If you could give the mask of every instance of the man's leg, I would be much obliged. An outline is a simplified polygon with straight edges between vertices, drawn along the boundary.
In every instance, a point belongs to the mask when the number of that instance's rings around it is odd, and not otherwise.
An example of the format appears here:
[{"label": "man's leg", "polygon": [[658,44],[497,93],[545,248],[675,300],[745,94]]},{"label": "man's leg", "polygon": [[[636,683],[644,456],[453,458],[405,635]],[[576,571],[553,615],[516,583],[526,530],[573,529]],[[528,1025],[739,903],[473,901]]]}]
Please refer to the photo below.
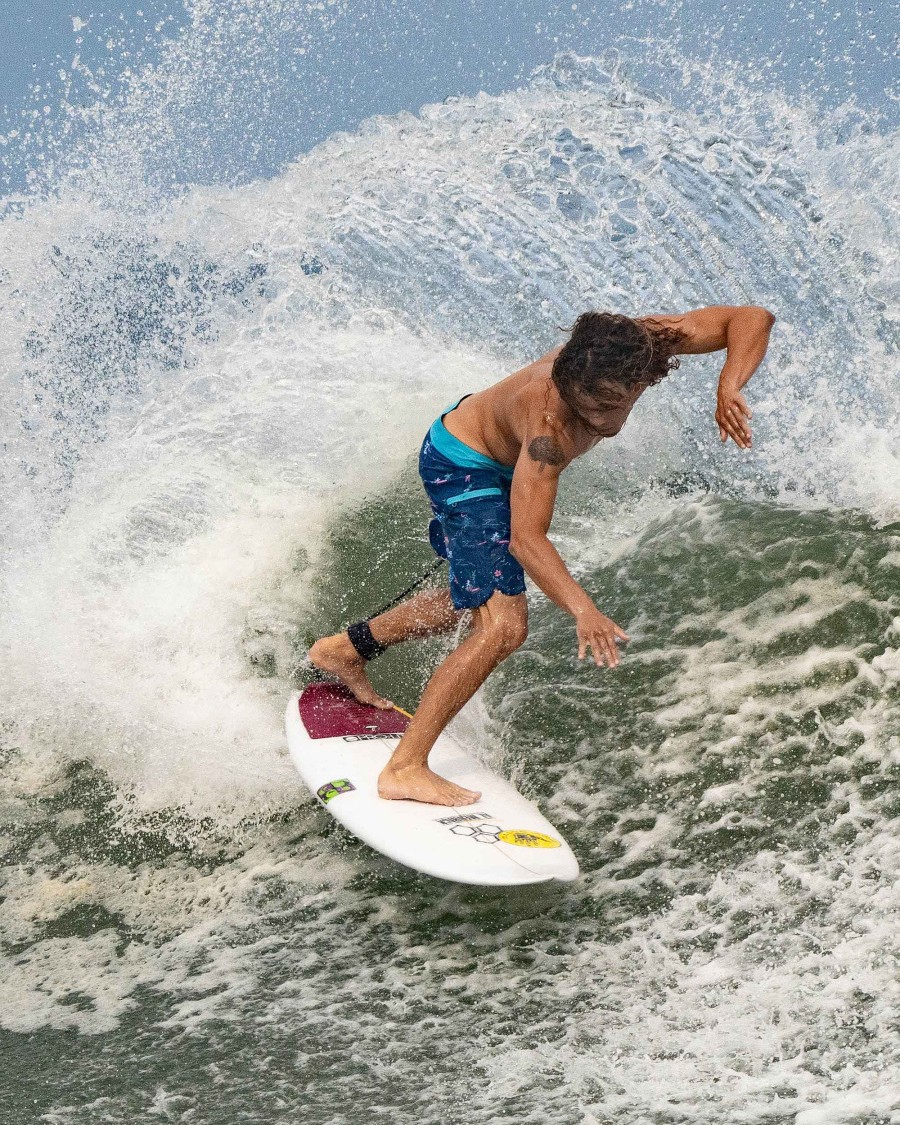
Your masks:
[{"label": "man's leg", "polygon": [[496,590],[487,602],[473,611],[473,628],[469,635],[438,667],[427,685],[415,714],[389,762],[379,777],[379,796],[390,799],[411,799],[433,804],[452,805],[472,804],[481,795],[455,784],[432,772],[427,765],[428,755],[434,743],[447,724],[476,692],[493,669],[522,644],[527,634],[527,603],[525,594],[509,596]]},{"label": "man's leg", "polygon": [[[453,607],[448,589],[425,591],[370,620],[368,624],[375,642],[385,647],[415,638],[422,638],[452,631],[458,626],[462,613]],[[367,661],[360,655],[346,631],[317,641],[309,650],[310,661],[318,668],[339,677],[360,701],[388,710],[393,704],[379,695],[369,680],[366,671]]]}]

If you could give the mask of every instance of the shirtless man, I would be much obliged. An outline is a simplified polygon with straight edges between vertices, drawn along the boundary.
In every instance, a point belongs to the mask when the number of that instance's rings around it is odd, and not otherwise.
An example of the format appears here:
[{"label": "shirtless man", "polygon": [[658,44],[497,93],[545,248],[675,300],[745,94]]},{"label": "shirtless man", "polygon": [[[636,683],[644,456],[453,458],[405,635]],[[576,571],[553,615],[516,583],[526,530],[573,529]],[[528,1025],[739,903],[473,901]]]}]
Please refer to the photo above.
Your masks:
[{"label": "shirtless man", "polygon": [[364,702],[387,709],[393,705],[377,693],[366,675],[366,663],[392,644],[455,630],[465,612],[472,614],[468,635],[433,673],[412,720],[379,778],[379,796],[444,805],[469,805],[481,796],[441,777],[427,767],[428,753],[444,728],[483,683],[489,674],[526,639],[528,622],[523,570],[551,600],[574,618],[580,660],[590,650],[596,665],[612,668],[619,664],[618,643],[629,640],[622,628],[600,611],[570,573],[548,536],[561,472],[575,459],[621,429],[639,395],[679,364],[676,356],[728,349],[719,380],[715,418],[723,443],[730,437],[741,449],[750,449],[749,409],[741,391],[765,356],[774,315],[758,306],[713,306],[675,316],[631,317],[589,311],[578,318],[568,342],[487,389],[461,398],[434,422],[420,450],[420,473],[435,513],[429,531],[435,550],[449,561],[449,589],[423,592],[379,616],[316,642],[309,651],[313,665],[340,678]]}]

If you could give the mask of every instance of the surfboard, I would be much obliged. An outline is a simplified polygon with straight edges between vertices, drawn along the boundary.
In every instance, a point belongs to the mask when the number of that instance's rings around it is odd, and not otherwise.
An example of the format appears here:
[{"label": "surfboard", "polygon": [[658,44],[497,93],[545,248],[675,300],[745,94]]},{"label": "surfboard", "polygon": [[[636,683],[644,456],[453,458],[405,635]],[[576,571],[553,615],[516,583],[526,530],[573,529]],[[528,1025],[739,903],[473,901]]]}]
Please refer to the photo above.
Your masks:
[{"label": "surfboard", "polygon": [[384,711],[358,702],[343,685],[316,682],[290,697],[286,712],[286,732],[290,756],[303,781],[322,806],[353,835],[382,854],[421,873],[456,882],[484,886],[509,886],[576,879],[579,873],[578,861],[560,832],[514,786],[466,752],[450,734],[442,733],[430,754],[429,765],[442,776],[483,794],[478,802],[461,808],[379,798],[376,780],[410,720],[400,711]]}]

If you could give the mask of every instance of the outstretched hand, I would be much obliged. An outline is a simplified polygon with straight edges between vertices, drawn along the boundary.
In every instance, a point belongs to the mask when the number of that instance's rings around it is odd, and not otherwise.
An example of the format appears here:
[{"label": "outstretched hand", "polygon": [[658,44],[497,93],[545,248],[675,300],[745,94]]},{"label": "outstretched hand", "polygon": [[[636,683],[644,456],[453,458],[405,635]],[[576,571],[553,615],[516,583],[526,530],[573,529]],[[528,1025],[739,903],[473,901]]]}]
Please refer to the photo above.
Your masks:
[{"label": "outstretched hand", "polygon": [[730,436],[743,450],[751,448],[752,441],[749,421],[752,417],[752,413],[743,395],[739,391],[720,386],[718,392],[715,419],[719,427],[721,439],[724,444]]},{"label": "outstretched hand", "polygon": [[595,663],[598,667],[605,664],[609,667],[616,667],[619,662],[616,640],[628,641],[629,637],[618,625],[595,608],[580,612],[576,617],[576,627],[578,642],[578,656],[580,660],[584,658],[589,647]]}]

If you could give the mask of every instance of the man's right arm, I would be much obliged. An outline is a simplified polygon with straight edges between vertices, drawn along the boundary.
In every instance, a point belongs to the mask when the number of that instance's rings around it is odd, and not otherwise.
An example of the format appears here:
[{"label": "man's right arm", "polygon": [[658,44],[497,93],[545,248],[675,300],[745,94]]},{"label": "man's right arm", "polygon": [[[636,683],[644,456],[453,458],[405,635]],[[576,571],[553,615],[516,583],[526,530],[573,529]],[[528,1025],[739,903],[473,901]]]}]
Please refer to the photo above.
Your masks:
[{"label": "man's right arm", "polygon": [[570,461],[562,439],[551,427],[538,425],[527,434],[514,470],[511,493],[511,552],[532,579],[551,600],[575,618],[581,659],[589,647],[597,665],[606,662],[611,668],[619,662],[616,639],[627,640],[627,635],[613,622],[598,610],[590,597],[571,575],[548,535],[556,499],[559,475]]}]

